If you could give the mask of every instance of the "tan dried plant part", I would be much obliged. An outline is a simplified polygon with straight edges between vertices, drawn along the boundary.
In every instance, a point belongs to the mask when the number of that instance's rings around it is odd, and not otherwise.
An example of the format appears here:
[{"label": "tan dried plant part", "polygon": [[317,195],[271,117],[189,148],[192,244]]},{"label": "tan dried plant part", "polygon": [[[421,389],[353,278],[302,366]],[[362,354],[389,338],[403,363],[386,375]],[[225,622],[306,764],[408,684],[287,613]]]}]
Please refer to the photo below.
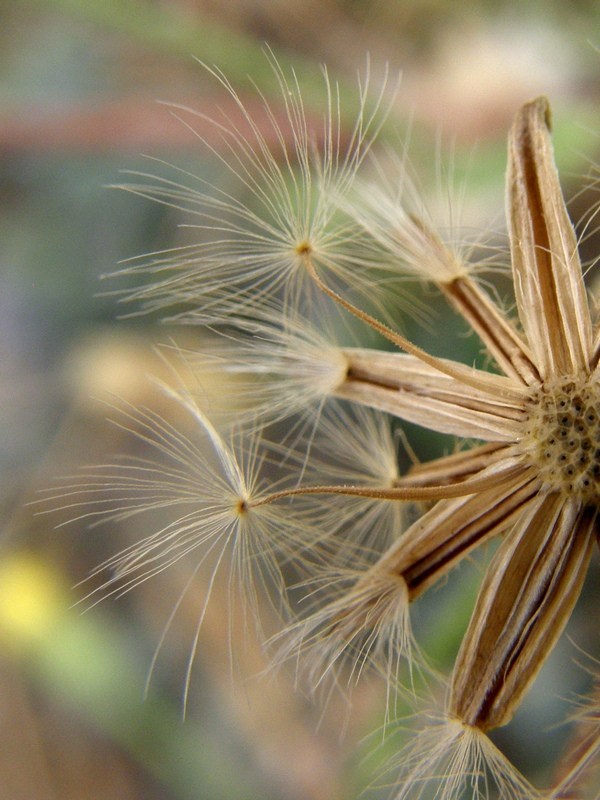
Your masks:
[{"label": "tan dried plant part", "polygon": [[[565,207],[552,154],[549,106],[543,97],[522,107],[510,132],[507,200],[513,274],[520,327],[515,326],[467,272],[439,286],[452,304],[476,330],[504,375],[484,372],[430,356],[341,298],[308,266],[320,288],[407,352],[398,354],[346,349],[348,373],[335,395],[385,411],[434,430],[485,442],[471,450],[417,467],[385,494],[388,499],[438,500],[359,580],[347,600],[356,614],[360,596],[384,574],[401,576],[412,600],[480,544],[503,533],[503,542],[488,568],[472,618],[456,662],[448,706],[448,716],[483,731],[508,723],[563,629],[580,592],[595,540],[600,489],[600,388],[593,341],[597,334],[592,327],[574,231]],[[360,489],[321,487],[321,491],[353,494]]]},{"label": "tan dried plant part", "polygon": [[[292,194],[257,127],[254,148],[235,130],[225,135],[234,162],[233,173],[266,206],[267,222],[228,199],[235,222],[219,225],[221,200],[191,190],[191,202],[205,206],[201,219],[224,237],[186,259],[175,251],[156,266],[169,274],[139,295],[154,307],[181,302],[196,304],[183,319],[215,327],[237,327],[246,338],[227,335],[238,357],[224,359],[224,370],[251,375],[256,409],[251,446],[238,457],[190,396],[179,397],[218,454],[218,470],[201,469],[212,545],[218,555],[231,551],[243,585],[258,613],[260,581],[254,570],[268,573],[281,597],[287,597],[286,567],[296,565],[309,595],[309,615],[287,624],[296,652],[310,650],[317,682],[349,653],[358,655],[353,677],[362,674],[362,659],[387,657],[386,680],[393,685],[400,658],[414,655],[408,605],[483,544],[498,539],[456,661],[442,721],[416,738],[406,757],[406,779],[397,796],[459,800],[470,787],[474,798],[488,797],[486,774],[492,777],[502,798],[519,798],[534,794],[484,734],[509,722],[563,630],[580,593],[598,531],[600,496],[600,323],[592,323],[575,234],[564,203],[552,150],[549,105],[542,97],[520,108],[509,136],[506,202],[517,319],[510,316],[477,279],[478,269],[445,243],[425,218],[392,204],[377,213],[359,210],[346,220],[355,175],[371,142],[372,116],[357,124],[350,154],[343,154],[332,127],[325,161],[313,172],[302,102],[282,81],[295,146],[286,150],[282,128],[276,125],[287,171],[296,157],[303,177]],[[365,406],[475,445],[413,468],[404,476],[378,474],[336,483],[335,471],[310,483],[312,447],[318,450],[319,424],[331,399]],[[178,446],[163,444],[166,426],[154,419],[148,429],[175,463],[168,483],[152,463],[143,475],[141,496],[138,478],[123,485],[114,469],[109,480],[126,495],[115,511],[123,517],[151,508],[191,504],[191,512],[110,563],[127,589],[207,541],[207,520],[198,518],[197,480],[181,495],[180,477],[201,458],[194,445],[168,429]],[[498,370],[494,373],[431,355],[344,297],[345,288],[360,288],[359,297],[384,283],[377,271],[387,257],[386,276],[424,280],[435,285],[478,335]],[[423,514],[391,541],[380,536],[381,549],[363,547],[364,530],[336,550],[337,538],[365,519],[343,516],[341,525],[320,511],[334,496],[355,498],[357,508],[396,500],[425,504]],[[315,297],[334,302],[395,344],[400,354],[333,345],[312,334],[313,317],[305,311]],[[267,484],[259,479],[264,419],[277,421],[300,412],[309,443],[295,473]],[[314,571],[321,570],[334,586],[328,599],[314,591]],[[284,443],[287,467],[294,470],[293,423]],[[296,215],[297,204],[316,198],[317,217]],[[373,262],[347,250],[367,237]],[[172,197],[183,203],[188,192],[176,184]],[[339,416],[333,436],[349,436]],[[443,785],[430,796],[426,784],[439,778]],[[298,299],[308,284],[310,297],[304,306]],[[284,287],[281,307],[272,294]]]}]

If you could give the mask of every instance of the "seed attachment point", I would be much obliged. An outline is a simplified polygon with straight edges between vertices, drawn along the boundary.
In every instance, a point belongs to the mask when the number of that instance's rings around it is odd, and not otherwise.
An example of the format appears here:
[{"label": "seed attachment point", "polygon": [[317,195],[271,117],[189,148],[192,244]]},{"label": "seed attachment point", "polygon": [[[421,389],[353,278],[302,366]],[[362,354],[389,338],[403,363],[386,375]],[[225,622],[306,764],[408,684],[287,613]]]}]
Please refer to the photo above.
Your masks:
[{"label": "seed attachment point", "polygon": [[296,245],[295,251],[298,256],[310,256],[313,252],[313,247],[310,242],[306,241],[302,241]]}]

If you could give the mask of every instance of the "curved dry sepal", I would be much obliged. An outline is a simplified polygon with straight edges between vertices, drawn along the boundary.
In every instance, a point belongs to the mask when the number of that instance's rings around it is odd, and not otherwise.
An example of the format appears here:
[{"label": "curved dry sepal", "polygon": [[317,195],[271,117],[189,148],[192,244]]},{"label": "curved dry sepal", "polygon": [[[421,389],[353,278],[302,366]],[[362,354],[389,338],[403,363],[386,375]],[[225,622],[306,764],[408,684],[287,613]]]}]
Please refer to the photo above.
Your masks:
[{"label": "curved dry sepal", "polygon": [[[453,362],[443,362],[451,365],[456,377],[443,373],[412,355],[347,348],[343,351],[348,365],[346,380],[335,389],[336,396],[382,410],[408,421],[439,432],[491,441],[514,442],[518,437],[527,412],[526,408],[527,394],[516,384],[503,376],[467,368]],[[464,384],[459,378],[464,373]]]},{"label": "curved dry sepal", "polygon": [[454,667],[449,711],[463,721],[484,731],[508,723],[562,631],[578,598],[590,559],[595,538],[596,510],[583,507],[579,501],[566,499],[559,493],[542,493],[533,500],[509,533],[488,567],[473,615]]},{"label": "curved dry sepal", "polygon": [[449,572],[459,561],[485,542],[505,531],[531,500],[538,488],[536,482],[525,472],[503,474],[507,464],[500,462],[489,467],[482,472],[482,476],[498,476],[495,485],[480,492],[460,497],[441,500],[412,525],[399,540],[383,554],[371,570],[382,573],[402,575],[408,586],[411,599],[416,597]]},{"label": "curved dry sepal", "polygon": [[520,110],[509,135],[507,189],[507,209],[514,280],[519,317],[542,380],[551,375],[575,375],[587,369],[592,355],[592,327],[575,233],[566,209],[554,161],[550,132],[550,111],[548,101],[542,97],[524,105]]},{"label": "curved dry sepal", "polygon": [[[386,170],[379,164],[378,176],[383,187],[366,184],[358,199],[344,203],[372,240],[373,249],[381,248],[381,268],[387,283],[410,279],[432,282],[443,292],[451,305],[459,312],[478,335],[503,372],[522,383],[538,381],[539,376],[524,336],[484,290],[477,279],[477,272],[498,269],[498,264],[491,255],[481,259],[486,250],[485,241],[471,243],[460,241],[456,227],[455,212],[451,208],[444,227],[444,238],[434,223],[411,177],[405,152],[401,158],[393,157]],[[473,258],[475,247],[480,260]]]},{"label": "curved dry sepal", "polygon": [[451,483],[467,480],[493,464],[506,458],[507,450],[505,443],[490,442],[464,450],[458,450],[450,455],[441,457],[430,462],[418,463],[413,464],[407,474],[400,478],[397,485],[416,486],[439,485],[444,482]]},{"label": "curved dry sepal", "polygon": [[361,571],[346,567],[337,582],[325,571],[325,594],[315,586],[308,599],[314,611],[291,628],[291,639],[285,650],[285,656],[307,650],[310,654],[310,669],[313,685],[328,673],[337,675],[339,666],[349,660],[352,665],[351,676],[358,676],[365,663],[379,663],[388,676],[394,676],[401,657],[410,657],[416,650],[409,632],[408,607],[410,602],[447,573],[476,547],[505,531],[518,516],[538,490],[536,483],[524,472],[514,473],[504,461],[482,470],[484,478],[494,478],[492,487],[473,494],[441,500],[418,520],[374,563]]},{"label": "curved dry sepal", "polygon": [[468,276],[463,276],[440,286],[451,305],[459,312],[481,339],[490,354],[504,373],[519,382],[530,384],[540,379],[524,336],[515,327],[511,320],[499,310],[479,284]]},{"label": "curved dry sepal", "polygon": [[400,772],[398,787],[393,796],[395,800],[489,800],[532,800],[539,797],[538,793],[495,746],[482,731],[451,716],[426,716],[422,729],[415,734],[411,730],[409,742],[399,754]]}]

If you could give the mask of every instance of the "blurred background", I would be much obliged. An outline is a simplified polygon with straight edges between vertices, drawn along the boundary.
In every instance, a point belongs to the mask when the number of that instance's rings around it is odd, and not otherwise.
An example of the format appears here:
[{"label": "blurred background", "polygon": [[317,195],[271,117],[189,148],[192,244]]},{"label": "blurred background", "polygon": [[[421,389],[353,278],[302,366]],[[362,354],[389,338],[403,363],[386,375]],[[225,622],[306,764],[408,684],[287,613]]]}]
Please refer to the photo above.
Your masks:
[{"label": "blurred background", "polygon": [[[6,0],[0,3],[0,517],[0,799],[118,800],[351,800],[370,783],[373,771],[394,749],[380,748],[372,760],[361,758],[382,740],[363,741],[383,721],[385,693],[374,681],[355,694],[352,714],[334,697],[323,719],[288,676],[261,678],[266,665],[260,646],[249,635],[232,671],[229,666],[226,615],[215,602],[201,634],[185,723],[181,700],[186,661],[197,617],[194,591],[188,593],[144,695],[145,682],[163,626],[187,578],[184,564],[123,598],[84,610],[75,604],[87,591],[77,586],[99,562],[146,532],[140,524],[87,529],[84,523],[55,528],[69,515],[39,515],[39,492],[83,464],[98,464],[126,446],[120,431],[103,423],[113,396],[169,414],[148,376],[165,373],[152,345],[178,335],[149,316],[122,320],[108,283],[97,280],[124,260],[175,242],[178,212],[106,186],[121,181],[120,170],[149,170],[148,154],[219,181],[216,164],[160,101],[184,104],[208,114],[226,100],[195,59],[222,69],[244,96],[252,97],[251,77],[276,104],[276,85],[263,50],[267,43],[285,69],[295,67],[309,108],[323,110],[321,63],[343,88],[353,86],[369,55],[375,84],[386,68],[404,76],[392,120],[401,130],[410,117],[416,171],[433,178],[434,147],[438,131],[453,149],[456,167],[469,175],[462,211],[465,226],[502,226],[506,133],[518,104],[542,92],[550,97],[554,111],[556,152],[574,219],[582,218],[598,196],[580,188],[600,150],[600,5],[595,1],[295,0]],[[496,739],[530,779],[549,774],[564,737],[554,726],[565,714],[565,702],[590,683],[581,649],[598,656],[596,565],[569,631],[516,718]],[[415,610],[417,633],[438,666],[448,669],[465,627],[482,568],[477,563],[467,566]],[[406,321],[408,333],[441,355],[453,320],[440,309],[431,332],[420,332]],[[422,459],[439,444],[414,437]],[[584,256],[593,260],[599,242],[589,237]],[[477,344],[465,339],[465,359],[476,354]],[[349,90],[349,120],[356,109]]]}]

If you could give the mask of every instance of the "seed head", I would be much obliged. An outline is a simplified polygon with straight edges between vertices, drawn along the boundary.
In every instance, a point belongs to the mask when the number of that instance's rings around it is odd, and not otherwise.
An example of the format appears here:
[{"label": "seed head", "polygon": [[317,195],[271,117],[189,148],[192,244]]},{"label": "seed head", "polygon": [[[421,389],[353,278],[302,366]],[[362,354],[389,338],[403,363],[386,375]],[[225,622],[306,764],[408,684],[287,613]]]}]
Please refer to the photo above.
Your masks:
[{"label": "seed head", "polygon": [[[107,563],[114,572],[107,585],[131,587],[191,552],[213,564],[214,575],[225,562],[258,617],[263,590],[268,583],[288,616],[289,653],[308,654],[313,684],[328,674],[358,679],[367,663],[380,662],[390,692],[396,688],[400,663],[414,652],[408,606],[478,548],[496,539],[499,543],[487,569],[451,675],[444,711],[402,754],[403,769],[396,800],[487,798],[493,785],[499,797],[514,800],[535,794],[486,736],[489,731],[510,721],[560,636],[578,599],[598,534],[600,467],[600,325],[591,315],[574,230],[567,212],[553,158],[548,101],[539,97],[518,110],[508,142],[507,217],[517,316],[513,319],[480,279],[481,265],[439,233],[420,206],[405,208],[402,192],[357,199],[351,194],[378,125],[361,92],[362,113],[345,148],[341,146],[336,94],[331,88],[323,148],[311,147],[308,119],[295,81],[287,82],[277,66],[285,118],[262,99],[275,150],[225,77],[212,71],[250,127],[248,138],[231,120],[214,121],[223,138],[223,150],[210,149],[254,202],[252,207],[199,179],[193,188],[165,180],[156,188],[128,187],[191,212],[200,243],[158,256],[127,271],[152,273],[157,280],[134,294],[146,308],[186,305],[179,319],[219,330],[222,344],[211,356],[185,354],[193,368],[208,362],[245,376],[248,408],[241,417],[241,447],[229,443],[186,392],[174,392],[195,423],[203,446],[149,413],[142,414],[142,437],[170,464],[166,469],[153,461],[96,473],[97,486],[116,492],[107,507],[118,519],[168,506],[176,511],[174,521]],[[429,354],[369,310],[378,308],[385,275],[411,275],[434,286],[477,334],[493,368],[490,372]],[[400,473],[390,459],[389,425],[381,414],[459,439],[455,452]],[[401,352],[338,345],[338,337],[323,334],[333,304],[369,327]],[[268,424],[289,421],[278,443],[266,449],[262,436]],[[288,570],[295,567],[290,603]],[[207,444],[217,466],[206,459]]]}]

